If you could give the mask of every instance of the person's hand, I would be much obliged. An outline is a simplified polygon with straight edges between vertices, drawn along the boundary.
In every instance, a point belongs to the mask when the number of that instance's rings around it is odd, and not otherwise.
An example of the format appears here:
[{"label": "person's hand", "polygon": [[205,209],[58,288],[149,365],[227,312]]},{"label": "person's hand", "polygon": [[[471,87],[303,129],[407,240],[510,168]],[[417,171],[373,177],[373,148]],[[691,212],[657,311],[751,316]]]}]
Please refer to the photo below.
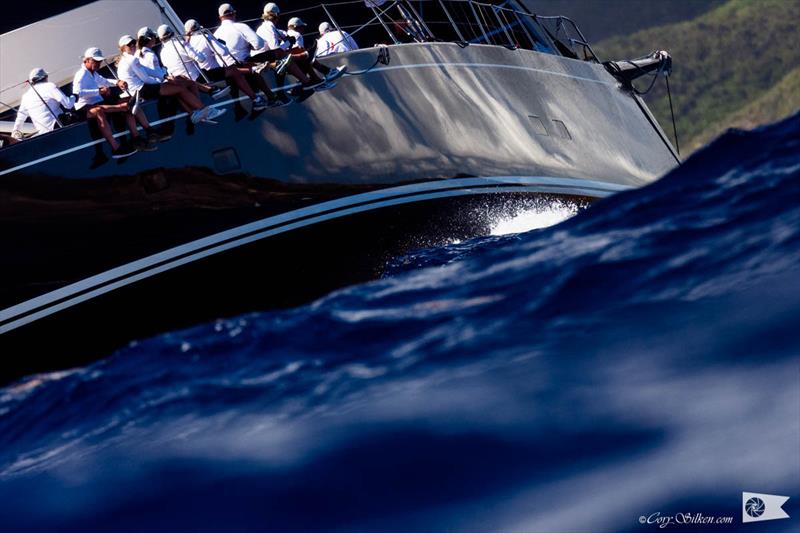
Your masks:
[{"label": "person's hand", "polygon": [[16,129],[12,131],[11,136],[14,139],[18,141],[23,140],[24,137],[21,131]]},{"label": "person's hand", "polygon": [[128,83],[123,80],[118,80],[117,83],[117,87],[121,89],[122,90],[126,90],[128,87]]},{"label": "person's hand", "polygon": [[99,94],[104,97],[106,97],[109,95],[109,91],[110,92],[108,87],[100,87],[99,90]]}]

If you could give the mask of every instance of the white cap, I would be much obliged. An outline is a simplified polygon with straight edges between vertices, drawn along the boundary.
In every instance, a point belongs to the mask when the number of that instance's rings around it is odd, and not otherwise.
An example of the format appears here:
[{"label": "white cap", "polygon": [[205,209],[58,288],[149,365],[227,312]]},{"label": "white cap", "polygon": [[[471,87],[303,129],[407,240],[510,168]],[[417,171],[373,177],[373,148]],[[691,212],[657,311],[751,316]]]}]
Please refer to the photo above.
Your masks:
[{"label": "white cap", "polygon": [[326,22],[322,22],[319,26],[318,30],[320,35],[332,30],[333,29],[330,23]]},{"label": "white cap", "polygon": [[218,11],[218,15],[221,17],[225,15],[232,14],[236,12],[234,7],[230,4],[228,3],[224,3],[219,6]]},{"label": "white cap", "polygon": [[126,34],[127,35],[124,35],[119,39],[118,44],[120,48],[126,45],[127,45],[133,41],[135,43],[136,39],[131,36]]},{"label": "white cap", "polygon": [[102,52],[99,48],[95,47],[90,47],[84,52],[83,59],[87,59],[91,58],[97,61],[101,61],[105,59]]},{"label": "white cap", "polygon": [[156,36],[155,32],[150,28],[146,26],[141,28],[140,28],[138,32],[137,33],[137,38],[148,37],[148,38]]},{"label": "white cap", "polygon": [[265,5],[263,9],[263,15],[266,16],[266,15],[271,13],[275,14],[279,14],[280,10],[277,4],[270,2]]},{"label": "white cap", "polygon": [[42,68],[35,68],[30,71],[28,81],[31,83],[35,83],[43,80],[48,77],[48,73]]},{"label": "white cap", "polygon": [[288,22],[287,26],[290,27],[297,27],[306,26],[306,22],[305,24],[299,17],[292,17]]},{"label": "white cap", "polygon": [[157,32],[159,39],[164,40],[168,39],[174,36],[174,32],[171,27],[165,24],[163,24],[158,27]]},{"label": "white cap", "polygon": [[194,19],[189,19],[185,22],[184,27],[185,31],[187,34],[194,31],[196,31],[201,28],[200,27],[199,23]]}]

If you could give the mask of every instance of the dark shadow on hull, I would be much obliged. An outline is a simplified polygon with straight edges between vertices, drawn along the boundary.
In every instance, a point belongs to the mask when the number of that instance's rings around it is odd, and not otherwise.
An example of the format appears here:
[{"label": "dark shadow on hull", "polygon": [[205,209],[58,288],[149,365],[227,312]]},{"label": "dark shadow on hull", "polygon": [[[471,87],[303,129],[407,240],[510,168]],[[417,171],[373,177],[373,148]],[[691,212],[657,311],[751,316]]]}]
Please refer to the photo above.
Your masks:
[{"label": "dark shadow on hull", "polygon": [[412,249],[487,234],[490,230],[492,212],[532,200],[528,194],[494,194],[431,200],[378,209],[316,224],[270,237],[190,263],[131,284],[0,335],[0,352],[4,355],[0,382],[6,382],[30,373],[68,368],[107,356],[130,341],[212,320],[257,310],[291,307],[308,302],[338,288],[379,277],[389,259]]}]

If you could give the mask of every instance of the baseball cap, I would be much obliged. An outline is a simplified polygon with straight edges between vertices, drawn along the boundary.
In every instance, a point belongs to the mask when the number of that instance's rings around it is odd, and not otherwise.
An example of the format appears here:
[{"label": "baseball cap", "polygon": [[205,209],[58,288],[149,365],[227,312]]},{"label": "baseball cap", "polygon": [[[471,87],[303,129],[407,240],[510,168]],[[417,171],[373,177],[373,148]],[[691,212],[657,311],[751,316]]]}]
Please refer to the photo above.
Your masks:
[{"label": "baseball cap", "polygon": [[322,22],[319,26],[318,30],[320,35],[332,30],[333,29],[330,23],[326,22]]},{"label": "baseball cap", "polygon": [[174,36],[174,32],[172,28],[166,24],[162,24],[162,25],[158,27],[157,32],[159,39],[164,40],[168,39]]},{"label": "baseball cap", "polygon": [[120,48],[129,44],[136,41],[131,35],[124,35],[119,39],[118,44]]},{"label": "baseball cap", "polygon": [[200,29],[200,24],[194,19],[189,19],[185,22],[184,27],[184,29],[187,34],[196,31]]},{"label": "baseball cap", "polygon": [[156,33],[149,27],[145,26],[145,27],[140,28],[138,32],[137,33],[137,38],[141,38],[144,37],[148,38],[152,38],[156,37]]},{"label": "baseball cap", "polygon": [[297,27],[306,26],[306,22],[305,24],[299,17],[292,17],[288,22],[287,26],[292,26]]},{"label": "baseball cap", "polygon": [[42,68],[35,68],[30,71],[28,81],[31,83],[35,83],[43,80],[48,77],[48,73]]},{"label": "baseball cap", "polygon": [[270,13],[279,14],[280,10],[277,4],[270,2],[265,5],[263,9],[263,15],[265,16]]},{"label": "baseball cap", "polygon": [[85,51],[83,55],[83,59],[87,59],[91,58],[97,61],[101,61],[105,59],[102,52],[99,48],[95,47],[90,47]]},{"label": "baseball cap", "polygon": [[218,15],[221,17],[225,15],[236,13],[235,9],[232,5],[228,3],[224,3],[219,6],[218,11]]}]

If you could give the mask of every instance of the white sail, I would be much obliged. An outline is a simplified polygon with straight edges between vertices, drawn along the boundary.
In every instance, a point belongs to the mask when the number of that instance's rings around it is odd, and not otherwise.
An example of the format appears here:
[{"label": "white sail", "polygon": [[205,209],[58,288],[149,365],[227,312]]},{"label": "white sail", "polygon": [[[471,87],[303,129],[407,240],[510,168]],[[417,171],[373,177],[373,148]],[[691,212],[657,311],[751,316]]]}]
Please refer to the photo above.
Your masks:
[{"label": "white sail", "polygon": [[[135,35],[140,27],[149,26],[154,29],[165,23],[170,24],[182,33],[183,24],[165,0],[99,0],[89,4],[0,35],[0,102],[10,106],[16,106],[27,88],[24,83],[31,69],[42,66],[50,75],[50,80],[58,85],[69,84],[80,66],[83,52],[90,46],[98,46],[108,58],[119,55],[117,42],[120,36],[127,34]],[[0,111],[6,108],[0,105]]]}]

